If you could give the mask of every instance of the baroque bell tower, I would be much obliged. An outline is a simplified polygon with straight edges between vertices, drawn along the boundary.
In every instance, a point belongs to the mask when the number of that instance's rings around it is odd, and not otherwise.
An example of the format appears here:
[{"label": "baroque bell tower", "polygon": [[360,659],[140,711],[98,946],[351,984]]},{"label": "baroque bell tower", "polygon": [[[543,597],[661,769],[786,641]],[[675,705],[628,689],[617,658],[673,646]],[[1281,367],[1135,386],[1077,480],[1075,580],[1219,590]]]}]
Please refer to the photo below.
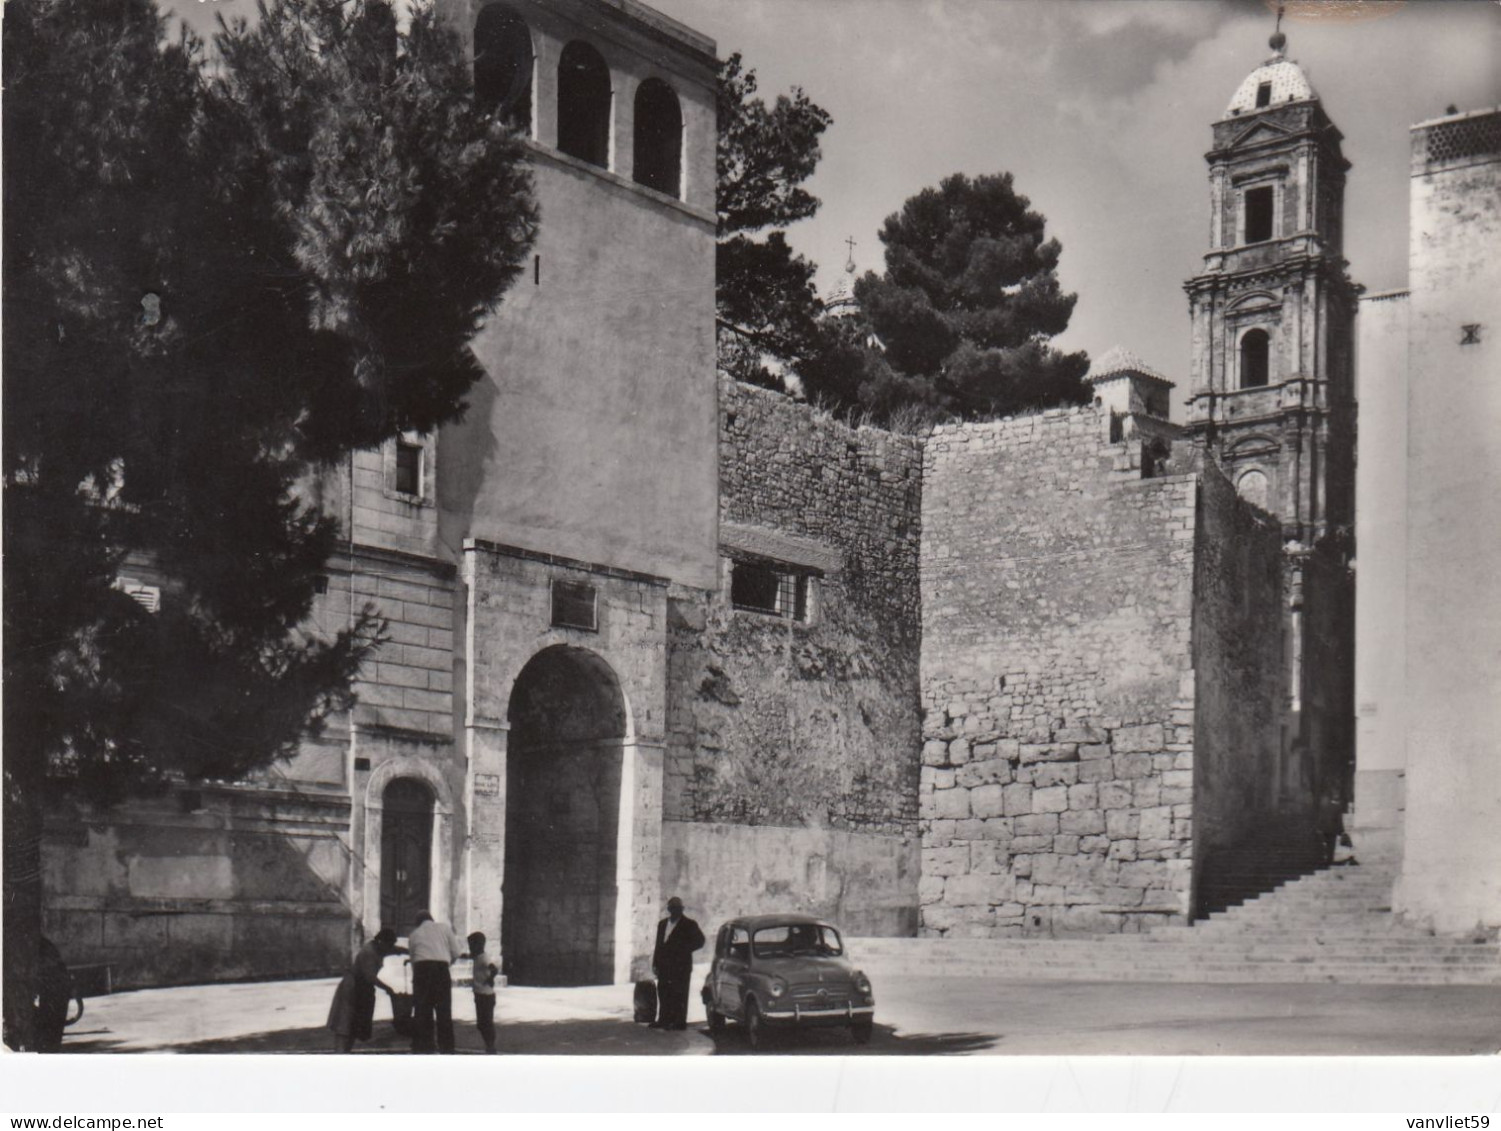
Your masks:
[{"label": "baroque bell tower", "polygon": [[1331,122],[1302,68],[1283,54],[1287,39],[1279,30],[1269,41],[1274,53],[1242,81],[1213,132],[1213,147],[1207,155],[1211,200],[1210,241],[1202,272],[1186,283],[1192,323],[1191,395],[1186,423],[1187,433],[1215,458],[1245,498],[1280,518],[1287,540],[1306,546],[1353,521],[1354,446],[1353,325],[1358,290],[1347,277],[1342,251],[1344,185],[1349,163],[1341,156],[1341,133]]}]

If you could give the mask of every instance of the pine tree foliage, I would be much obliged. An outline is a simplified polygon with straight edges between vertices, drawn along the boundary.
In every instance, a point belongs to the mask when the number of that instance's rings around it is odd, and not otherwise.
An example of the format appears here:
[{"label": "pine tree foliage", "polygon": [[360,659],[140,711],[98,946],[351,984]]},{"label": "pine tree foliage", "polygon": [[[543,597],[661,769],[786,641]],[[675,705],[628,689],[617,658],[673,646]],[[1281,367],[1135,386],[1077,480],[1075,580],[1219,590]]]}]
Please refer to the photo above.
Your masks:
[{"label": "pine tree foliage", "polygon": [[1052,405],[1084,402],[1089,396],[1082,378],[1089,364],[1085,353],[1061,354],[1048,341],[1066,328],[1077,296],[1062,293],[1055,273],[1062,246],[1045,236],[1045,220],[1014,187],[1010,173],[975,177],[956,174],[908,199],[901,211],[887,218],[880,234],[885,247],[886,273],[868,273],[856,283],[856,295],[866,327],[880,343],[879,357],[863,356],[854,365],[815,365],[804,376],[810,392],[881,416],[904,404],[928,406],[969,418],[994,417]]},{"label": "pine tree foliage", "polygon": [[820,349],[817,320],[822,308],[813,281],[815,265],[792,250],[785,237],[785,226],[815,214],[820,202],[802,186],[815,170],[821,156],[819,138],[832,119],[799,88],[778,97],[770,107],[758,96],[755,71],[745,69],[737,52],[720,64],[718,93],[716,298],[719,366],[743,381],[774,386],[782,383],[767,366],[767,360],[790,366]]},{"label": "pine tree foliage", "polygon": [[[170,31],[151,0],[11,0],[4,39],[4,539],[7,1039],[26,1043],[12,988],[12,913],[34,914],[35,888],[15,889],[9,857],[32,858],[43,789],[70,791],[103,804],[169,779],[235,779],[288,755],[323,717],[348,704],[352,677],[381,634],[371,613],[333,632],[306,625],[337,531],[306,490],[331,465],[404,429],[427,430],[458,415],[477,370],[466,343],[520,270],[535,234],[536,213],[519,141],[473,105],[461,41],[422,4],[402,29],[382,0],[268,0],[253,21],[222,26],[213,48]],[[161,610],[149,613],[115,585],[125,568],[161,582]]]}]

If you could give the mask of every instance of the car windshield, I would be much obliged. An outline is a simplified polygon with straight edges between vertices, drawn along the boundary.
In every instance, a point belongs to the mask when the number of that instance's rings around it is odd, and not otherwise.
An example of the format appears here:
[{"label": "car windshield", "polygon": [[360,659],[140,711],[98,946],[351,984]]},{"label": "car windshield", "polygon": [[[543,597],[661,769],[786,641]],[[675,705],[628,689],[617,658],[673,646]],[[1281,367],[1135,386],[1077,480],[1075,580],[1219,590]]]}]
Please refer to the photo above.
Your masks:
[{"label": "car windshield", "polygon": [[825,956],[838,956],[842,954],[841,937],[834,928],[824,925],[802,924],[785,924],[760,928],[752,936],[754,954],[758,957],[786,957],[796,955]]}]

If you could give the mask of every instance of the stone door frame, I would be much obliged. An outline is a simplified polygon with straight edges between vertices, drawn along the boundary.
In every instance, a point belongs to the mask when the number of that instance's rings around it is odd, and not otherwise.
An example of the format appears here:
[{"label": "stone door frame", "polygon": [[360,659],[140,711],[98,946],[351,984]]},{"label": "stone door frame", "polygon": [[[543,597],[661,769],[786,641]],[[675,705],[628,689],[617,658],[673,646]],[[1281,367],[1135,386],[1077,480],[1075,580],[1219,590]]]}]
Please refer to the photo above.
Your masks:
[{"label": "stone door frame", "polygon": [[[535,656],[557,645],[588,653],[612,673],[625,713],[615,880],[614,982],[623,983],[644,976],[649,969],[655,926],[660,914],[664,733],[667,663],[665,580],[470,539],[466,540],[463,575],[467,592],[465,631],[465,744],[468,766],[466,789],[470,832],[465,861],[466,929],[483,931],[491,940],[500,940],[505,866],[505,825],[511,697],[518,677]],[[600,631],[588,634],[550,624],[550,585],[556,579],[587,582],[598,591]]]}]

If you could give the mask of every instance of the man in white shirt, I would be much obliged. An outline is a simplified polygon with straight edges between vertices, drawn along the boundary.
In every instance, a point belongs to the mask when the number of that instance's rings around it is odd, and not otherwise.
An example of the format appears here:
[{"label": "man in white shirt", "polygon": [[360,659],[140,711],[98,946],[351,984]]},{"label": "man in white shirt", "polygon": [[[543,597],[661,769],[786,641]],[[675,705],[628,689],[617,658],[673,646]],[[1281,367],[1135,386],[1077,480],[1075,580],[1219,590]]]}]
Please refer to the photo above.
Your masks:
[{"label": "man in white shirt", "polygon": [[437,1051],[448,1054],[454,1051],[454,1033],[451,1008],[451,964],[466,953],[450,926],[435,921],[429,912],[423,911],[417,914],[417,925],[409,935],[408,946],[413,975],[413,1001],[415,1030],[412,1049],[414,1053],[432,1053],[435,1048],[435,1021]]}]

